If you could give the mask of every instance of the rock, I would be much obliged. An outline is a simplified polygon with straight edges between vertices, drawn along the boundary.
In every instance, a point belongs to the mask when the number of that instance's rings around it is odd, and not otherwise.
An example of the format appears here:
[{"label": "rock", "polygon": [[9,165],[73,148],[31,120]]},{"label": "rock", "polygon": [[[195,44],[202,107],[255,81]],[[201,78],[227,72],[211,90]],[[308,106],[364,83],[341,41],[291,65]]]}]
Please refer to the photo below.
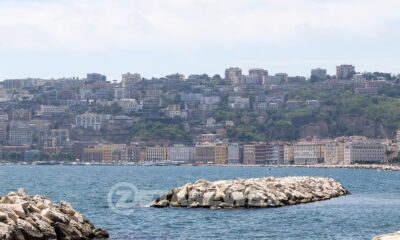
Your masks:
[{"label": "rock", "polygon": [[25,239],[33,240],[34,239],[43,239],[44,236],[42,232],[36,228],[30,223],[29,222],[22,219],[18,219],[17,224],[18,230],[19,228],[22,232]]},{"label": "rock", "polygon": [[54,222],[67,223],[69,222],[69,218],[61,213],[57,211],[53,210],[49,208],[48,208],[41,211],[41,215],[45,217]]},{"label": "rock", "polygon": [[82,237],[82,233],[73,226],[58,222],[56,223],[55,224],[55,230],[57,235],[57,239],[64,240],[80,240]]},{"label": "rock", "polygon": [[400,240],[400,231],[398,232],[393,233],[377,236],[372,239],[374,240]]},{"label": "rock", "polygon": [[7,223],[9,219],[7,214],[6,214],[2,212],[0,212],[0,222],[5,223]]},{"label": "rock", "polygon": [[99,238],[97,239],[105,238],[109,238],[109,235],[107,231],[103,229],[96,229],[93,231],[94,237],[95,238]]},{"label": "rock", "polygon": [[108,232],[102,229],[96,229],[83,215],[78,212],[68,203],[63,201],[58,204],[53,203],[44,196],[30,196],[25,193],[23,189],[19,189],[15,192],[12,192],[0,198],[0,240],[36,240],[43,239],[50,240],[69,239],[67,240],[79,239],[108,238]]},{"label": "rock", "polygon": [[178,188],[172,189],[167,193],[163,195],[152,203],[152,207],[185,207],[196,208],[200,207],[207,208],[234,208],[239,207],[254,208],[277,207],[310,202],[324,200],[348,194],[348,192],[341,184],[330,178],[312,177],[286,177],[282,178],[267,177],[267,178],[226,180],[211,182],[204,180],[199,180],[191,184],[190,183]]}]

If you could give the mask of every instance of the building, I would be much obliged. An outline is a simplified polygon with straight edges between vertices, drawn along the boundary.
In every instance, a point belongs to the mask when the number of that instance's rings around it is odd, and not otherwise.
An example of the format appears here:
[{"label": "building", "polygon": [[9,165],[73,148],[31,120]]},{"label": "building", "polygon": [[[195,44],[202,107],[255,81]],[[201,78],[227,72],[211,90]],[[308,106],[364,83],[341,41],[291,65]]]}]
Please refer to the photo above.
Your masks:
[{"label": "building", "polygon": [[130,74],[129,72],[125,74],[122,74],[122,79],[121,83],[122,87],[126,88],[127,87],[131,87],[136,83],[140,81],[141,81],[141,75],[137,73]]},{"label": "building", "polygon": [[103,82],[107,81],[107,80],[106,76],[98,73],[88,73],[87,75],[86,82],[89,83],[99,82]]},{"label": "building", "polygon": [[88,128],[92,128],[95,130],[100,130],[100,129],[102,125],[103,121],[109,119],[109,116],[107,115],[98,114],[88,113],[84,113],[86,114],[81,114],[76,116],[76,125],[77,127]]},{"label": "building", "polygon": [[197,144],[195,147],[195,161],[198,163],[215,163],[215,143],[210,143],[206,142],[206,143]]},{"label": "building", "polygon": [[312,69],[311,72],[311,80],[326,80],[327,78],[327,71],[326,69],[316,68],[317,69]]},{"label": "building", "polygon": [[294,144],[294,163],[297,165],[309,165],[322,163],[324,162],[325,148],[325,144],[322,142],[301,142]]},{"label": "building", "polygon": [[215,158],[214,163],[217,164],[227,164],[227,145],[225,143],[221,142],[217,143],[216,142],[215,149]]},{"label": "building", "polygon": [[194,161],[194,154],[195,150],[194,147],[191,147],[183,145],[177,144],[178,145],[174,145],[169,148],[169,160],[174,161],[176,161],[188,163],[193,163]]},{"label": "building", "polygon": [[242,160],[243,150],[239,144],[235,143],[232,143],[228,145],[227,150],[228,155],[227,158],[227,163],[230,164],[238,164],[242,163]]},{"label": "building", "polygon": [[271,143],[267,144],[266,149],[266,159],[265,164],[270,165],[276,165],[280,164],[280,165],[284,164],[284,144],[279,142],[274,142],[276,143]]},{"label": "building", "polygon": [[16,121],[28,121],[32,119],[32,110],[28,109],[14,109],[12,110],[11,111],[11,118],[9,119]]},{"label": "building", "polygon": [[229,68],[225,70],[225,80],[229,82],[231,84],[235,86],[236,86],[240,85],[243,77],[242,72],[243,71],[239,68],[235,67],[236,68]]},{"label": "building", "polygon": [[344,164],[344,142],[340,141],[333,141],[325,144],[324,162],[327,164],[333,165],[340,164]]},{"label": "building", "polygon": [[397,141],[396,140],[398,148],[400,149],[400,130],[397,130],[396,135],[396,139]]},{"label": "building", "polygon": [[28,145],[32,144],[33,137],[33,133],[32,132],[29,128],[29,126],[28,122],[24,121],[10,121],[9,124],[9,137],[8,142],[10,145],[14,145],[18,146],[23,145]]},{"label": "building", "polygon": [[255,159],[255,145],[253,144],[249,144],[251,145],[244,145],[243,148],[243,164],[253,165],[256,164]]},{"label": "building", "polygon": [[257,68],[253,68],[255,69],[249,69],[249,76],[251,77],[253,77],[257,80],[258,84],[266,84],[268,80],[268,71],[263,69]]},{"label": "building", "polygon": [[294,146],[291,144],[285,144],[284,147],[284,163],[282,164],[286,165],[289,165],[294,163]]},{"label": "building", "polygon": [[365,76],[363,74],[357,73],[359,74],[354,74],[353,77],[353,81],[356,83],[364,83],[366,80]]},{"label": "building", "polygon": [[349,142],[345,144],[344,151],[344,162],[348,164],[361,163],[383,163],[387,162],[386,152],[387,148],[385,144],[370,141],[366,142],[357,141],[359,142]]},{"label": "building", "polygon": [[153,147],[146,147],[146,161],[150,162],[161,161],[169,160],[169,147],[155,146]]},{"label": "building", "polygon": [[39,114],[45,117],[59,116],[63,114],[67,113],[68,109],[68,107],[66,106],[61,106],[45,105],[41,105],[40,107]]},{"label": "building", "polygon": [[102,149],[96,146],[91,146],[93,147],[88,147],[83,149],[82,156],[82,161],[85,162],[102,162],[103,160],[103,153]]},{"label": "building", "polygon": [[355,74],[355,67],[352,65],[339,65],[341,66],[337,66],[336,73],[336,78],[340,80],[350,80],[352,79],[354,74]]},{"label": "building", "polygon": [[288,81],[288,74],[286,73],[276,73],[275,76],[277,79],[278,83],[287,83]]}]

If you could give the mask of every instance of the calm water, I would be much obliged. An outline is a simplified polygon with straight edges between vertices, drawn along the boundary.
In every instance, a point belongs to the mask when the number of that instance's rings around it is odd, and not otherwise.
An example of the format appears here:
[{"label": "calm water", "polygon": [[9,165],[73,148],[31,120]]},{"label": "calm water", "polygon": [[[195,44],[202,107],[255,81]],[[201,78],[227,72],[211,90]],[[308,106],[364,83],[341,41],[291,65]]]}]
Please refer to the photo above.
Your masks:
[{"label": "calm water", "polygon": [[[0,166],[0,194],[4,194],[23,186],[28,194],[45,194],[55,201],[64,200],[71,202],[74,207],[86,215],[96,226],[108,229],[112,239],[308,239],[368,239],[377,234],[400,230],[400,172],[382,172],[370,170],[324,169],[267,168],[189,167],[152,167],[50,166]],[[114,213],[107,205],[107,195],[112,186],[120,182],[128,182],[134,184],[140,191],[149,192],[156,190],[166,191],[171,188],[202,178],[211,180],[271,176],[289,176],[292,175],[327,176],[337,179],[353,194],[327,201],[280,208],[251,210],[247,209],[223,210],[195,209],[155,209],[146,207],[150,202],[150,197],[142,197],[140,206],[134,209],[131,215],[126,216]]]}]

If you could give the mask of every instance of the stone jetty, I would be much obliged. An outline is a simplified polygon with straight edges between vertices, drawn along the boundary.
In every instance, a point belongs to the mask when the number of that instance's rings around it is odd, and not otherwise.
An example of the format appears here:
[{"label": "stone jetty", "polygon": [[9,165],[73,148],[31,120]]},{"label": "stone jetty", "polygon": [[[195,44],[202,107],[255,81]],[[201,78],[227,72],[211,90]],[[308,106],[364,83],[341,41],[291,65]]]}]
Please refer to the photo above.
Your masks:
[{"label": "stone jetty", "polygon": [[372,239],[374,240],[400,240],[400,231],[398,232],[393,233],[377,236]]},{"label": "stone jetty", "polygon": [[74,210],[70,204],[62,201],[58,204],[52,203],[48,198],[38,195],[32,196],[26,195],[23,189],[20,189],[16,192],[11,192],[4,196],[0,197],[0,239],[5,240],[35,240],[44,239],[48,240],[91,239],[101,239],[108,238],[109,234],[105,230],[96,228],[80,213]]},{"label": "stone jetty", "polygon": [[189,183],[181,187],[175,188],[171,190],[157,199],[152,203],[152,207],[162,208],[167,207],[209,208],[259,208],[278,207],[324,200],[345,195],[349,193],[342,185],[333,179],[329,178],[315,177],[287,177],[281,178],[267,177],[265,178],[226,180],[212,182],[204,180],[199,180],[194,183]]}]

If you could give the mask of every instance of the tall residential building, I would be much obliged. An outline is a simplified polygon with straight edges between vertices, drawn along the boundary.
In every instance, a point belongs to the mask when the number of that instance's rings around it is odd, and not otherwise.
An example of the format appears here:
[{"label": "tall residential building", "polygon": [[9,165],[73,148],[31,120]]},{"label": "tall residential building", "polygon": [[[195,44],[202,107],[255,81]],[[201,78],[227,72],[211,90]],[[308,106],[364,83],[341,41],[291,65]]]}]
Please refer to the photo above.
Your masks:
[{"label": "tall residential building", "polygon": [[243,164],[247,164],[252,165],[256,164],[255,159],[255,145],[253,144],[249,145],[244,145],[243,148]]},{"label": "tall residential building", "polygon": [[266,164],[267,148],[267,144],[263,143],[257,143],[259,144],[255,144],[255,164]]},{"label": "tall residential building", "polygon": [[258,68],[254,68],[249,70],[249,76],[251,77],[255,77],[257,80],[259,84],[266,84],[268,80],[268,71],[263,69]]},{"label": "tall residential building", "polygon": [[284,164],[284,145],[283,143],[275,142],[276,143],[271,143],[267,144],[266,153],[266,164],[271,165]]},{"label": "tall residential building", "polygon": [[335,165],[336,164],[343,164],[344,162],[344,142],[340,141],[333,141],[325,144],[324,163],[329,164]]},{"label": "tall residential building", "polygon": [[355,67],[352,65],[339,65],[341,66],[337,66],[336,74],[336,78],[339,79],[348,80],[352,79],[352,78],[355,73]]},{"label": "tall residential building", "polygon": [[294,146],[291,144],[285,144],[284,147],[284,163],[282,164],[286,165],[289,165],[294,163]]},{"label": "tall residential building", "polygon": [[91,83],[96,82],[100,82],[107,81],[107,80],[106,76],[98,73],[88,73],[87,75],[86,82]]},{"label": "tall residential building", "polygon": [[215,163],[215,143],[200,143],[202,144],[197,144],[195,147],[195,161],[198,163]]},{"label": "tall residential building", "polygon": [[240,85],[243,77],[241,69],[236,67],[237,68],[229,68],[225,70],[225,79],[231,83],[232,85],[236,86]]},{"label": "tall residential building", "polygon": [[400,130],[397,130],[396,135],[397,145],[400,150]]},{"label": "tall residential building", "polygon": [[317,69],[312,69],[311,72],[311,79],[316,78],[319,80],[325,80],[327,77],[327,71],[326,69],[316,68]]},{"label": "tall residential building", "polygon": [[169,160],[174,161],[178,161],[188,163],[193,163],[194,161],[194,147],[187,146],[179,144],[178,144],[171,146],[169,149]]},{"label": "tall residential building", "polygon": [[344,159],[345,163],[349,164],[358,163],[383,163],[387,161],[386,154],[387,147],[384,144],[376,142],[349,142],[345,144],[344,153]]},{"label": "tall residential building", "polygon": [[7,134],[8,122],[6,121],[0,121],[0,144],[4,144],[7,140]]},{"label": "tall residential building", "polygon": [[123,88],[129,87],[138,82],[141,80],[141,75],[137,73],[130,74],[129,72],[125,74],[122,74],[122,79],[121,83]]},{"label": "tall residential building", "polygon": [[231,143],[233,144],[229,144],[228,147],[227,152],[228,150],[228,156],[227,158],[228,164],[240,164],[242,161],[242,150],[240,145],[236,143]]},{"label": "tall residential building", "polygon": [[215,145],[215,164],[227,164],[227,145],[224,143],[220,142]]},{"label": "tall residential building", "polygon": [[294,163],[297,165],[306,165],[322,163],[324,162],[325,148],[325,143],[321,142],[298,142],[300,143],[294,144]]},{"label": "tall residential building", "polygon": [[10,121],[9,124],[9,137],[8,141],[10,145],[27,145],[32,144],[32,131],[30,131],[28,122],[22,121]]}]

